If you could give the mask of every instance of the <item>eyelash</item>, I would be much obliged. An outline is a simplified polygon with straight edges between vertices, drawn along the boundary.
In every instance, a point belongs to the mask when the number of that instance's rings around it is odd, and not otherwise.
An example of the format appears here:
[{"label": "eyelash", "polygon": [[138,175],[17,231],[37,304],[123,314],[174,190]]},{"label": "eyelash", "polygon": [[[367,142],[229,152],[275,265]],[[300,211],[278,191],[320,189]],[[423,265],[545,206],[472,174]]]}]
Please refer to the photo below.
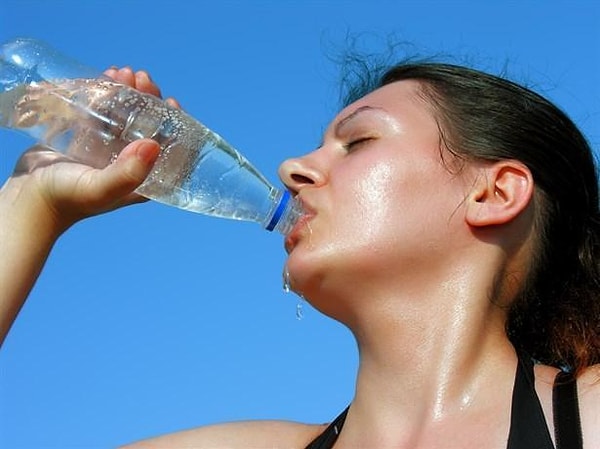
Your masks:
[{"label": "eyelash", "polygon": [[364,138],[359,138],[350,142],[349,143],[344,145],[344,149],[349,152],[353,150],[356,146],[364,143],[373,139],[370,137],[362,137]]}]

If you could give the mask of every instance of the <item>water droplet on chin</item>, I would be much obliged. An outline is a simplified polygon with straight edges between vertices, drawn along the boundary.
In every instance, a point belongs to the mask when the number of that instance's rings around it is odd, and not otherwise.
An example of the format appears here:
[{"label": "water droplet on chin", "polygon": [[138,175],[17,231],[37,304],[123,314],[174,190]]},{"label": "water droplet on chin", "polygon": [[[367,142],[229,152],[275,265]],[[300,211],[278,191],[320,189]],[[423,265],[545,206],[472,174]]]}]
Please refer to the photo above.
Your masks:
[{"label": "water droplet on chin", "polygon": [[[283,289],[285,293],[289,293],[292,291],[291,288],[290,274],[288,269],[286,265],[283,272]],[[304,311],[303,307],[304,303],[304,298],[300,295],[298,295],[298,302],[296,306],[296,310],[295,313],[297,320],[302,320],[304,317]]]},{"label": "water droplet on chin", "polygon": [[285,293],[290,293],[291,289],[290,284],[290,276],[289,271],[286,266],[283,273],[283,289]]}]

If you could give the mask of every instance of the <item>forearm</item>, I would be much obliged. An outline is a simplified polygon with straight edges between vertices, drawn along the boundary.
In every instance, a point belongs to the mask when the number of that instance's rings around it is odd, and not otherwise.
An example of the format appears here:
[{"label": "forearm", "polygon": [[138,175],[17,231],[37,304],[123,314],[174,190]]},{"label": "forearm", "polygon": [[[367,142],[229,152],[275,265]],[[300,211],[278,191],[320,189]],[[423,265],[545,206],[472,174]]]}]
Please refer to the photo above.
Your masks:
[{"label": "forearm", "polygon": [[[119,154],[118,159],[103,169],[96,169],[76,163],[61,154],[39,145],[30,149],[22,155],[15,170],[16,176],[10,178],[0,190],[0,346],[39,275],[56,239],[70,226],[80,220],[144,200],[134,192],[147,176],[159,155],[160,147],[155,141],[144,139],[129,143]],[[158,88],[144,72],[133,73],[130,69],[110,70],[107,74],[119,82],[155,95],[159,94]]]},{"label": "forearm", "polygon": [[33,189],[28,189],[25,177],[10,178],[0,190],[0,345],[1,345],[17,315],[23,305],[43,266],[53,245],[60,233],[51,214],[46,210],[46,206]]}]

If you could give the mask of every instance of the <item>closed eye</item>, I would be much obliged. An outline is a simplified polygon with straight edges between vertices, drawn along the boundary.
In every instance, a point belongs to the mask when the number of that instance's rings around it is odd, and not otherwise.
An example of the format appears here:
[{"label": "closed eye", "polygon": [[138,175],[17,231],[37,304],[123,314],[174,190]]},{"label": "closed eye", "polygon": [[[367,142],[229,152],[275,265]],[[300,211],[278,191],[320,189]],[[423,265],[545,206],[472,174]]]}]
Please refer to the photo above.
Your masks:
[{"label": "closed eye", "polygon": [[344,147],[345,151],[349,152],[353,151],[357,149],[363,144],[371,140],[373,140],[373,137],[363,137],[354,140],[344,145]]}]

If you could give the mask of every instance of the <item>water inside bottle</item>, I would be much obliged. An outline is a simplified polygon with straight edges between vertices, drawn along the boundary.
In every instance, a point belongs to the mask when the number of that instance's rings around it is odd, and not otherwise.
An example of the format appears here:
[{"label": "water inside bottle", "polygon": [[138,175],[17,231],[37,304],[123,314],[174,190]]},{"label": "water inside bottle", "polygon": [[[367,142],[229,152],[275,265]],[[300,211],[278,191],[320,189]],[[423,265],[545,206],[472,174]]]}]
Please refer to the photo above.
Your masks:
[{"label": "water inside bottle", "polygon": [[126,143],[118,138],[120,125],[117,120],[111,120],[111,114],[102,115],[102,108],[111,108],[111,99],[117,89],[115,84],[104,81],[81,79],[52,81],[19,85],[7,91],[0,93],[0,125],[22,131],[33,137],[41,143],[78,161],[100,169],[112,162]]},{"label": "water inside bottle", "polygon": [[[218,136],[208,132],[203,139],[199,139],[199,147],[185,153],[188,161],[182,164],[173,160],[181,157],[176,148],[167,147],[164,151],[169,156],[158,162],[148,181],[138,189],[140,193],[166,203],[188,210],[211,215],[243,220],[260,221],[263,215],[271,206],[271,194],[273,189],[259,178],[253,167],[241,156]],[[179,172],[177,179],[165,179],[172,176],[174,165],[189,167]],[[169,189],[162,188],[165,183],[171,184]]]}]

